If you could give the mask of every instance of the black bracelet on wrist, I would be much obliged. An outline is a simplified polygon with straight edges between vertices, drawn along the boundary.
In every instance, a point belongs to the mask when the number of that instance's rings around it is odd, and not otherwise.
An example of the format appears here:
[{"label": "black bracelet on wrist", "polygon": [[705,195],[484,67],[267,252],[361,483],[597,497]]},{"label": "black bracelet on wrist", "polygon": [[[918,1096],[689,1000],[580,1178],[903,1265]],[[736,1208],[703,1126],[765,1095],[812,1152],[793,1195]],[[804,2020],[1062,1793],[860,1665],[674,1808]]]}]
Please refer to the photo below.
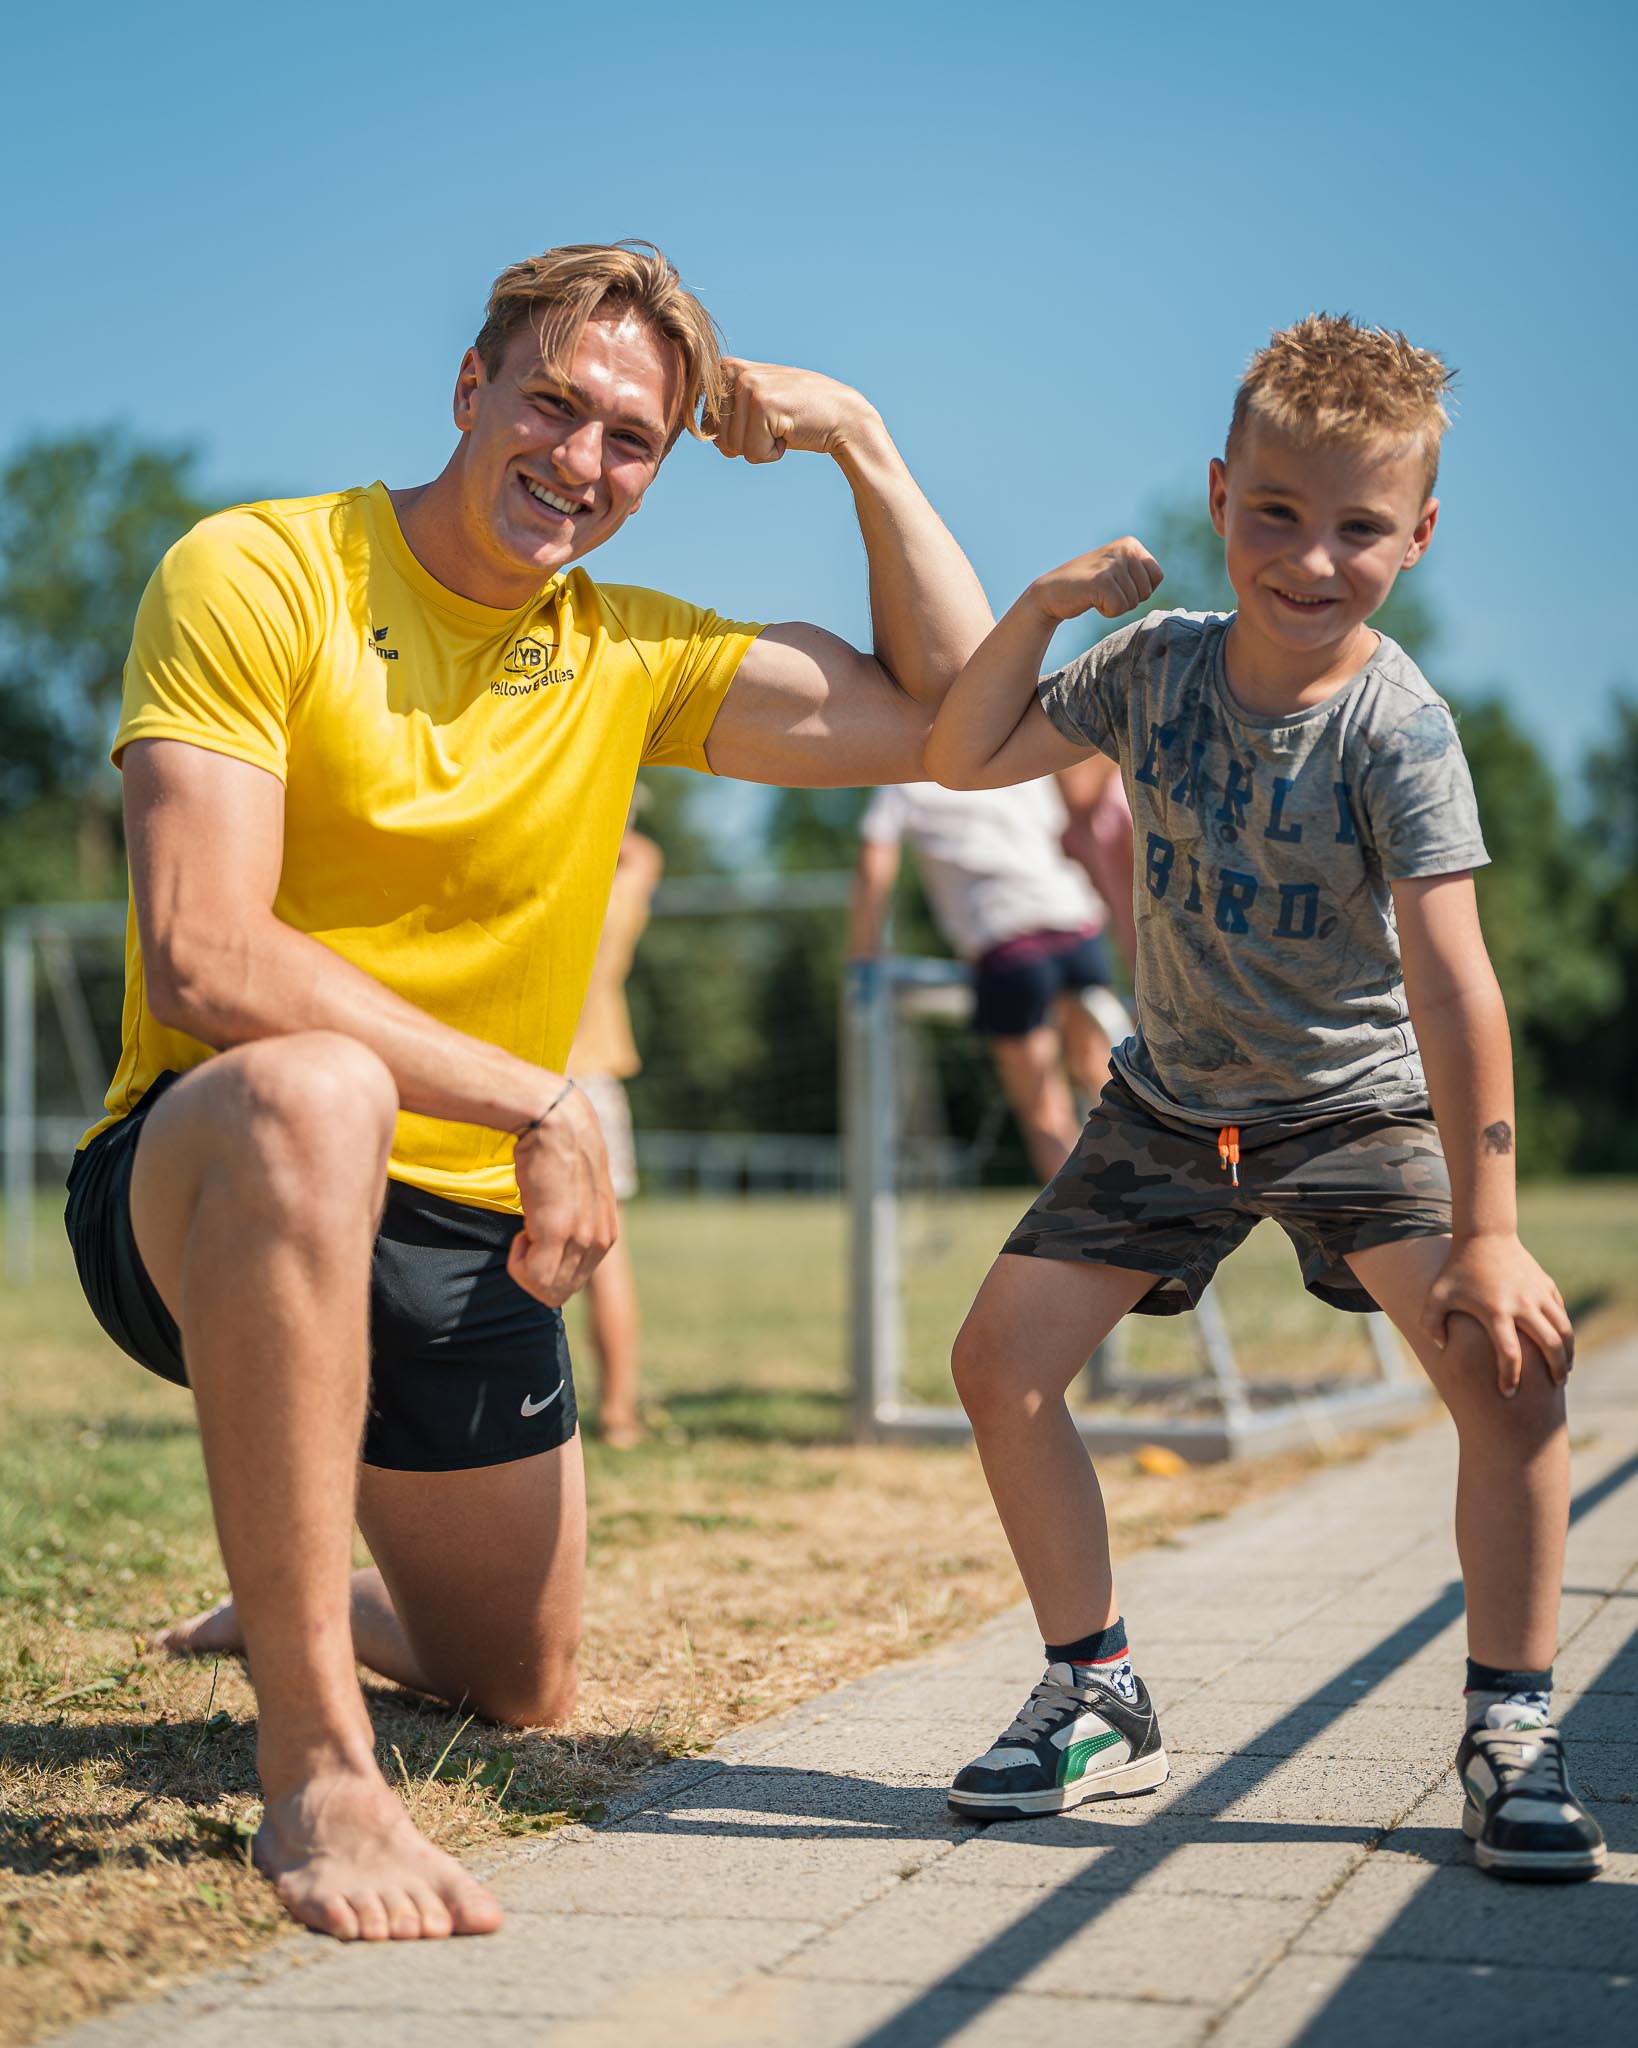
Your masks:
[{"label": "black bracelet on wrist", "polygon": [[515,1138],[519,1142],[542,1126],[569,1095],[577,1089],[577,1082],[570,1076],[559,1092],[540,1115],[530,1120],[515,1133]]}]

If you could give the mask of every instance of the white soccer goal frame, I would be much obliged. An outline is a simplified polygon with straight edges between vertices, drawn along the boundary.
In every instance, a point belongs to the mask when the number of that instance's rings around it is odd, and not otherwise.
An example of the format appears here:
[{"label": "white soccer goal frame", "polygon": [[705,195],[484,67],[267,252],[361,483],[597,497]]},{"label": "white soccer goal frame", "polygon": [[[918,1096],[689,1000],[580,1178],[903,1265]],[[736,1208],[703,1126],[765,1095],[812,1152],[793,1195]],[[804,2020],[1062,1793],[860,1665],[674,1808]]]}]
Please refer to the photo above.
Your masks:
[{"label": "white soccer goal frame", "polygon": [[[937,1442],[966,1437],[971,1428],[961,1408],[910,1402],[903,1395],[903,1300],[897,1176],[898,1084],[897,1038],[904,1008],[930,990],[959,989],[970,982],[970,970],[956,961],[886,955],[851,965],[844,995],[843,1058],[844,1154],[850,1222],[851,1303],[850,1326],[854,1434],[859,1441]],[[1091,1399],[1141,1395],[1147,1401],[1187,1401],[1216,1411],[1205,1415],[1128,1415],[1083,1406],[1072,1409],[1080,1434],[1092,1449],[1116,1451],[1154,1443],[1199,1463],[1271,1452],[1333,1438],[1340,1426],[1407,1420],[1425,1409],[1432,1394],[1384,1315],[1363,1318],[1377,1377],[1334,1387],[1247,1381],[1239,1370],[1220,1307],[1209,1288],[1193,1318],[1203,1369],[1191,1378],[1129,1377],[1107,1346],[1090,1361],[1081,1383]]]},{"label": "white soccer goal frame", "polygon": [[[123,945],[127,908],[123,901],[22,906],[7,912],[0,941],[0,1048],[5,1068],[0,1134],[5,1204],[5,1274],[19,1286],[32,1279],[35,1178],[40,1153],[71,1154],[84,1130],[100,1116],[111,1068],[96,1040],[72,951],[73,941],[95,936]],[[42,1116],[37,1107],[35,1017],[38,974],[43,967],[82,1102],[83,1115]]]}]

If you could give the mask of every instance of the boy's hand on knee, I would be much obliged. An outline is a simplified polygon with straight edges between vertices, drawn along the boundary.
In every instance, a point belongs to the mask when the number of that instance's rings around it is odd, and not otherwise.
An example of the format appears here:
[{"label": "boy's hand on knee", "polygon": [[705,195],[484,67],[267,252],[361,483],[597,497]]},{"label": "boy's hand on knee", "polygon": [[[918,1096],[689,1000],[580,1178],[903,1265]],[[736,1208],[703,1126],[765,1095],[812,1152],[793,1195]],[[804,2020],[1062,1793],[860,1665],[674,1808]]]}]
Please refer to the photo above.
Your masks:
[{"label": "boy's hand on knee", "polygon": [[1125,537],[1073,560],[1035,580],[1030,592],[1045,618],[1061,622],[1094,610],[1109,618],[1116,618],[1147,601],[1163,580],[1164,573],[1156,559],[1135,538]]},{"label": "boy's hand on knee", "polygon": [[1573,1330],[1560,1291],[1515,1235],[1457,1239],[1429,1291],[1421,1323],[1442,1350],[1447,1342],[1449,1316],[1461,1312],[1481,1325],[1494,1348],[1499,1392],[1509,1399],[1518,1393],[1524,1366],[1524,1339],[1538,1349],[1554,1384],[1562,1384],[1572,1368],[1574,1351]]}]

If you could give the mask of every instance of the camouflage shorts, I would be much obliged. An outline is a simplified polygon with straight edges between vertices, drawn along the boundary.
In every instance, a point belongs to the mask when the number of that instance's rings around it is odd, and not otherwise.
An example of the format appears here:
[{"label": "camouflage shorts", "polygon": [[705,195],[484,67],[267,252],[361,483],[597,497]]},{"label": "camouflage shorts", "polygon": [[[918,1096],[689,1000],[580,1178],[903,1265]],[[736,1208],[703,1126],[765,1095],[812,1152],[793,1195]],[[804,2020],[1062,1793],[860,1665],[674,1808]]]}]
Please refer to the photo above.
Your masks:
[{"label": "camouflage shorts", "polygon": [[1195,1307],[1222,1259],[1265,1217],[1278,1222],[1294,1243],[1306,1289],[1336,1308],[1368,1313],[1377,1307],[1346,1265],[1346,1255],[1402,1239],[1447,1233],[1451,1222],[1451,1185],[1433,1118],[1360,1109],[1319,1125],[1276,1121],[1242,1128],[1238,1189],[1219,1159],[1216,1132],[1164,1120],[1116,1076],[1106,1088],[1072,1155],[1005,1242],[1005,1253],[1105,1264],[1156,1275],[1156,1285],[1138,1302],[1136,1313],[1167,1316]]}]

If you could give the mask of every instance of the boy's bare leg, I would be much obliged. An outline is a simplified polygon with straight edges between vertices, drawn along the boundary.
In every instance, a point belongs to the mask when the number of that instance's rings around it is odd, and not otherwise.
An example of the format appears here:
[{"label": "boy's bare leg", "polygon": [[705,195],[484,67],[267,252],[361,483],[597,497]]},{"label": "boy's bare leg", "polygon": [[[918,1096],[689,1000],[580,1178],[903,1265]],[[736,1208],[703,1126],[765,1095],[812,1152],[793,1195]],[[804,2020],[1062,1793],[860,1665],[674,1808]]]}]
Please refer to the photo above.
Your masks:
[{"label": "boy's bare leg", "polygon": [[626,1448],[637,1442],[642,1432],[638,1413],[639,1353],[639,1307],[634,1270],[623,1232],[592,1274],[585,1291],[591,1339],[599,1365],[598,1432],[614,1448]]},{"label": "boy's bare leg", "polygon": [[1418,1321],[1428,1292],[1451,1248],[1449,1237],[1426,1237],[1372,1249],[1349,1258],[1353,1271],[1413,1348],[1455,1421],[1459,1440],[1456,1537],[1466,1596],[1469,1654],[1498,1669],[1543,1670],[1551,1666],[1556,1648],[1570,1493],[1570,1465],[1563,1390],[1552,1382],[1540,1353],[1524,1338],[1524,1370],[1517,1394],[1507,1399],[1499,1391],[1493,1346],[1478,1323],[1460,1314],[1451,1317],[1447,1347],[1439,1351]]},{"label": "boy's bare leg", "polygon": [[1075,1146],[1080,1133],[1080,1122],[1063,1068],[1061,1040],[1053,1024],[1042,1024],[1029,1033],[988,1039],[990,1055],[1007,1100],[1025,1143],[1033,1171],[1043,1185],[1054,1177]]},{"label": "boy's bare leg", "polygon": [[259,1702],[258,1766],[266,1801],[255,1857],[298,1920],[345,1938],[409,1938],[491,1930],[501,1917],[491,1897],[419,1835],[379,1772],[354,1665],[349,1606],[351,1524],[368,1373],[367,1308],[371,1251],[398,1102],[385,1064],[357,1043],[329,1032],[271,1038],[225,1053],[183,1078],[151,1112],[138,1143],[130,1197],[133,1228],[145,1267],[182,1331],[218,1531]]},{"label": "boy's bare leg", "polygon": [[990,1490],[1046,1643],[1072,1642],[1110,1625],[1118,1615],[1103,1498],[1091,1462],[1066,1405],[1065,1394],[1093,1349],[1153,1284],[1153,1276],[1108,1266],[1002,1254],[990,1271],[956,1341],[952,1361],[954,1380],[972,1426]]}]

